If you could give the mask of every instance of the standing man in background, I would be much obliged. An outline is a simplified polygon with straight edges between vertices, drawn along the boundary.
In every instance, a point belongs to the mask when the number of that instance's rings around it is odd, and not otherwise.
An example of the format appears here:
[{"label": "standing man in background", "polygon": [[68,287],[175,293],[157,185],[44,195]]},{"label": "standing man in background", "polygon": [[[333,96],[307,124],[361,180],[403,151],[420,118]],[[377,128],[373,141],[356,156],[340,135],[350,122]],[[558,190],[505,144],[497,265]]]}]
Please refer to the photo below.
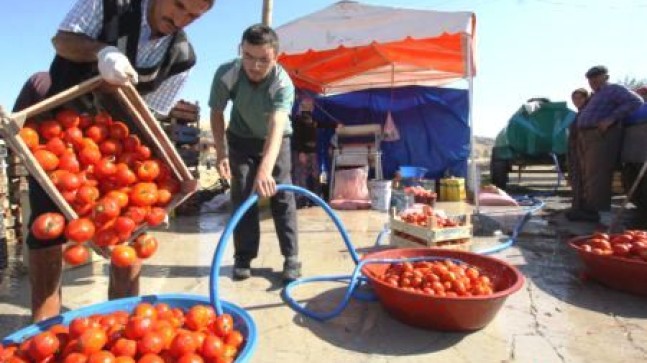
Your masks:
[{"label": "standing man in background", "polygon": [[[294,87],[287,72],[277,63],[279,40],[274,30],[265,25],[258,24],[245,29],[239,49],[241,57],[221,65],[215,72],[210,94],[211,124],[215,142],[218,170],[222,178],[231,179],[231,192],[232,204],[235,211],[254,191],[262,197],[270,197],[271,211],[284,260],[282,277],[285,283],[292,281],[301,276],[301,264],[298,259],[297,224],[295,199],[292,193],[276,192],[276,184],[291,184],[291,165],[290,136],[292,132],[289,116],[294,100]],[[257,257],[260,242],[259,209],[255,204],[246,213],[234,231],[235,257],[233,277],[236,281],[251,277],[251,260]],[[226,132],[228,151],[225,145],[225,130],[224,111],[229,99],[232,103],[229,126]]]},{"label": "standing man in background", "polygon": [[[78,0],[60,25],[58,31],[52,40],[56,54],[48,72],[37,73],[28,80],[15,103],[14,112],[21,109],[97,75],[101,75],[106,82],[115,85],[124,85],[129,81],[133,83],[148,105],[154,112],[164,115],[168,113],[196,60],[195,53],[183,29],[204,14],[212,7],[215,0]],[[39,241],[28,231],[26,242],[29,249],[29,274],[31,286],[32,319],[37,322],[59,314],[61,306],[62,246],[66,241],[64,237],[53,240]],[[140,262],[132,266],[122,268],[111,266],[108,297],[112,299],[139,295]],[[37,182],[30,178],[29,195],[32,213],[28,225],[40,214],[59,211],[56,206]]]},{"label": "standing man in background", "polygon": [[641,98],[634,92],[621,85],[610,83],[607,67],[601,66],[596,66],[589,69],[585,75],[593,92],[587,104],[579,114],[577,120],[579,151],[578,157],[581,164],[583,192],[580,209],[571,211],[567,216],[570,220],[579,220],[597,222],[600,218],[600,212],[609,212],[611,205],[612,183],[613,174],[619,161],[623,132],[623,120],[640,107],[643,102]]}]

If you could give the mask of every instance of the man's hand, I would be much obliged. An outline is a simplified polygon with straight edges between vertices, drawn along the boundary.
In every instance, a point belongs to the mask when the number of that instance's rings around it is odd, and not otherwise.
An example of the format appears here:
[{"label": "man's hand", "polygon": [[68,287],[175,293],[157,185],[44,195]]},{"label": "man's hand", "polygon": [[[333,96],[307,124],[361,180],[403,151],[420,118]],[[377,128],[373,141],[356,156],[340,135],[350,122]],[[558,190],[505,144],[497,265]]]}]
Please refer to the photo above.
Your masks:
[{"label": "man's hand", "polygon": [[258,170],[254,183],[254,190],[262,197],[270,197],[276,194],[276,183],[274,179],[271,174],[265,171],[261,166]]},{"label": "man's hand", "polygon": [[605,133],[610,126],[614,124],[615,121],[609,118],[608,118],[601,120],[598,124],[598,128],[600,132]]},{"label": "man's hand", "polygon": [[138,75],[128,59],[119,49],[113,46],[106,46],[97,53],[98,65],[99,72],[104,80],[111,84],[119,86],[125,85],[129,81],[135,85],[138,81]]},{"label": "man's hand", "polygon": [[217,168],[220,175],[220,178],[228,180],[232,179],[231,178],[231,173],[229,161],[227,157],[218,160],[217,163]]}]

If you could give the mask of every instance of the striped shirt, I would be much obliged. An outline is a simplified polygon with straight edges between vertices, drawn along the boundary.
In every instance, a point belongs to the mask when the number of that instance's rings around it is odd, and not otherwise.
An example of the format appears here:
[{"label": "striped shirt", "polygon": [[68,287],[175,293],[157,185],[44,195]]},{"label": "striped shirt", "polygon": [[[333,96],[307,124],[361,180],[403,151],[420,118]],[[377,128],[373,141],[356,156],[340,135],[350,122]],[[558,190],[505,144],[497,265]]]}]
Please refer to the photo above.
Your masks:
[{"label": "striped shirt", "polygon": [[[78,0],[59,26],[59,30],[64,31],[84,34],[94,39],[98,38],[103,26],[103,0]],[[155,66],[162,61],[172,40],[172,36],[168,35],[163,37],[151,38],[152,32],[146,14],[151,0],[142,0],[142,17],[137,54],[136,67],[146,68]],[[162,115],[167,115],[174,104],[180,91],[185,83],[189,73],[188,69],[187,71],[174,75],[165,80],[156,90],[144,96],[144,99],[151,109]]]},{"label": "striped shirt", "polygon": [[641,97],[634,92],[621,85],[613,84],[607,84],[598,91],[593,94],[584,108],[579,113],[577,119],[577,128],[592,128],[597,127],[598,123],[606,119],[611,119],[614,121],[622,121],[640,107],[643,102]]}]

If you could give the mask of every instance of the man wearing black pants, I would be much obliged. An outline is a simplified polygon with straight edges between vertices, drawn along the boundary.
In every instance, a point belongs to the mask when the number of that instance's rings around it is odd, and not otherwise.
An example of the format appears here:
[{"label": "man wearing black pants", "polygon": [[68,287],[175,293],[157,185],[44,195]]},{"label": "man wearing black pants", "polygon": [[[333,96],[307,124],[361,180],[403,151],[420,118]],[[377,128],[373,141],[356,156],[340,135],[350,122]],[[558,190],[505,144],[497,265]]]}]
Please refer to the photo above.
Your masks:
[{"label": "man wearing black pants", "polygon": [[[278,49],[278,37],[271,28],[258,24],[250,27],[244,32],[240,46],[241,58],[225,63],[218,68],[213,79],[210,98],[211,122],[220,177],[231,180],[231,199],[235,211],[254,191],[262,197],[270,197],[271,209],[282,255],[285,259],[282,276],[285,283],[300,277],[301,264],[298,259],[296,208],[294,194],[276,191],[276,184],[291,184],[290,137],[292,130],[288,116],[294,100],[294,87],[286,71],[277,63]],[[258,208],[253,205],[234,230],[235,258],[233,277],[236,281],[251,277],[250,261],[257,257],[260,239]],[[227,135],[229,155],[224,145],[225,133],[224,111],[229,99],[233,102]]]}]

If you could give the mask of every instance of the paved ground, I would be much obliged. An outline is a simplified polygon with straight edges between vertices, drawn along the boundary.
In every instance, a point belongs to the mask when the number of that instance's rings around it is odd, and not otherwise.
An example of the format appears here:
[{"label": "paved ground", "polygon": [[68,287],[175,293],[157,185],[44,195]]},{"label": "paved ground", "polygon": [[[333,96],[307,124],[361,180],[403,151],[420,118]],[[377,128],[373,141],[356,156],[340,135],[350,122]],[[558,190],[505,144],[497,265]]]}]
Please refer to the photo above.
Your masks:
[{"label": "paved ground", "polygon": [[[543,215],[533,218],[515,246],[495,255],[518,267],[527,278],[527,284],[520,291],[509,298],[493,322],[483,329],[469,334],[428,331],[410,327],[391,318],[378,304],[354,301],[338,318],[322,323],[297,315],[282,301],[279,274],[282,264],[271,218],[262,222],[262,240],[260,257],[254,262],[254,277],[246,281],[234,283],[230,278],[232,260],[230,246],[221,275],[223,294],[227,300],[248,309],[257,324],[260,340],[253,362],[426,362],[431,359],[448,362],[647,362],[647,299],[618,292],[580,278],[581,268],[577,256],[565,243],[570,235],[587,233],[595,229],[593,225],[567,223],[558,211],[564,208],[568,199],[561,197],[548,198]],[[175,218],[170,229],[155,233],[161,241],[161,251],[145,266],[142,293],[147,294],[178,292],[208,295],[208,275],[213,251],[225,221],[225,215]],[[299,212],[299,228],[305,276],[351,273],[353,265],[334,226],[317,207]],[[13,248],[10,268],[3,272],[0,287],[0,337],[28,323],[28,282],[15,256],[20,253]],[[67,310],[105,300],[107,284],[104,262],[99,260],[92,264],[67,271],[65,275],[64,299]],[[372,211],[339,213],[359,251],[369,251],[385,220],[385,215]],[[305,302],[309,308],[321,311],[331,310],[343,293],[344,284],[322,283],[301,287],[296,293],[298,299]]]}]

